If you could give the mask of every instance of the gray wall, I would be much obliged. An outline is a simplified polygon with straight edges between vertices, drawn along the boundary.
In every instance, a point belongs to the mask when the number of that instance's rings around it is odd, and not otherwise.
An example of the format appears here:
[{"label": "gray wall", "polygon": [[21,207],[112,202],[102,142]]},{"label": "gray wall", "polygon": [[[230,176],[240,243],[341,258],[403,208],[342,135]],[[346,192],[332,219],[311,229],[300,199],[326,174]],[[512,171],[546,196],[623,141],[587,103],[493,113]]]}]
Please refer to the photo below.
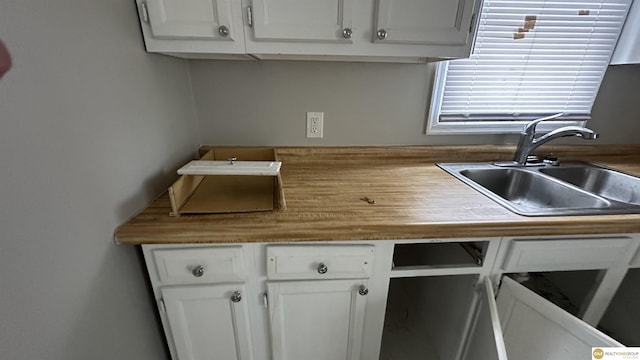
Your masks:
[{"label": "gray wall", "polygon": [[[270,61],[260,62],[191,61],[190,66],[200,130],[200,142],[207,144],[246,145],[409,145],[432,144],[499,144],[516,142],[515,136],[428,136],[424,134],[429,103],[433,66],[421,64],[340,63]],[[638,103],[640,99],[640,65],[626,65],[609,68],[597,99],[589,126],[601,133],[600,143],[635,143],[640,141],[631,129],[640,131]],[[305,139],[305,115],[306,111],[325,111],[324,139]]]},{"label": "gray wall", "polygon": [[[14,360],[65,359],[164,359],[164,348],[134,247],[115,246],[112,237],[114,229],[165,189],[175,177],[175,169],[193,155],[196,143],[261,145],[348,145],[504,142],[513,139],[501,137],[428,137],[423,134],[431,68],[425,65],[297,62],[256,62],[186,61],[144,53],[133,1],[129,0],[0,1],[0,35],[12,52],[15,66],[0,82],[0,357]],[[638,92],[639,67],[619,67],[607,74],[591,125],[605,135],[603,142],[636,142]],[[307,110],[326,112],[325,139],[312,141],[304,138],[304,115]],[[196,119],[189,73],[194,83]]]},{"label": "gray wall", "polygon": [[27,1],[0,1],[0,36],[13,54],[14,66],[0,83],[0,358],[15,360],[61,359],[70,360],[106,359],[156,360],[165,358],[164,348],[135,249],[130,246],[115,246],[113,239],[114,229],[164,190],[175,177],[175,169],[194,154],[197,133],[186,61],[144,53],[133,0],[31,0]]}]

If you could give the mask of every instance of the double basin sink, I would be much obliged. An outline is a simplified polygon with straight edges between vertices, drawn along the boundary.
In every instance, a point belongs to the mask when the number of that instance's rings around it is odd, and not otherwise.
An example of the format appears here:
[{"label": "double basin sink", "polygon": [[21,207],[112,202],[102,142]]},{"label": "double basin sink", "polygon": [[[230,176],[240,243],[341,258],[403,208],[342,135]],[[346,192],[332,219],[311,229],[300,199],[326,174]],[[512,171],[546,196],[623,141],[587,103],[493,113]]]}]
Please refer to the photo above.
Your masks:
[{"label": "double basin sink", "polygon": [[626,174],[616,170],[582,162],[569,162],[558,165],[508,166],[498,163],[439,163],[438,166],[466,184],[510,210],[520,215],[531,216],[608,214],[621,214],[640,213],[640,178]]}]

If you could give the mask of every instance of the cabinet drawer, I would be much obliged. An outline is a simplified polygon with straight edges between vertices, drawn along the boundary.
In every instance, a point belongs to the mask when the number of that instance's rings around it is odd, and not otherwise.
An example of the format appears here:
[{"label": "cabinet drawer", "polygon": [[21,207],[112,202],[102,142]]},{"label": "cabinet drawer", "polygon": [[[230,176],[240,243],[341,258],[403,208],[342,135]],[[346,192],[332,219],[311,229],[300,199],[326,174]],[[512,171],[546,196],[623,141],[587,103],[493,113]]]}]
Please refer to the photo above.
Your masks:
[{"label": "cabinet drawer", "polygon": [[239,282],[245,279],[245,270],[242,247],[236,247],[201,248],[157,249],[153,250],[153,257],[156,267],[159,282],[165,285],[170,284],[203,283],[230,282]]},{"label": "cabinet drawer", "polygon": [[374,247],[370,245],[310,245],[290,246],[267,246],[267,275],[269,279],[332,279],[355,278],[368,278],[371,273],[374,251]]},{"label": "cabinet drawer", "polygon": [[600,269],[609,267],[622,259],[630,244],[630,239],[626,237],[618,238],[596,239],[558,239],[540,240],[518,239],[509,241],[503,264],[503,271],[508,272],[533,271],[549,271],[595,269]]}]

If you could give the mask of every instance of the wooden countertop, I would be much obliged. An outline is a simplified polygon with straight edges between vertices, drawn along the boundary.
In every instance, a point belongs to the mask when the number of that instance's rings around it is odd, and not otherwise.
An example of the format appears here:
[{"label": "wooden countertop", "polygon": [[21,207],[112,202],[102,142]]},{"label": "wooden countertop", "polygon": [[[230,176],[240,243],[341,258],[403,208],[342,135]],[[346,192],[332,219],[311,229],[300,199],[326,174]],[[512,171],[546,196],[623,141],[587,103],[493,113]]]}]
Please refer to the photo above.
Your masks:
[{"label": "wooden countertop", "polygon": [[[640,233],[640,215],[609,215],[538,217],[527,217],[514,214],[435,166],[435,162],[463,162],[509,160],[514,152],[513,146],[404,146],[400,147],[285,147],[276,149],[283,164],[281,172],[287,209],[282,211],[250,213],[168,216],[171,209],[168,197],[165,193],[147,208],[117,229],[116,238],[120,244],[277,242],[347,240],[418,239],[544,235]],[[539,149],[541,154],[553,152],[561,161],[580,160],[606,165],[630,173],[640,175],[640,145],[611,146],[605,145],[545,146]],[[363,196],[374,199],[375,205],[362,201]]]}]

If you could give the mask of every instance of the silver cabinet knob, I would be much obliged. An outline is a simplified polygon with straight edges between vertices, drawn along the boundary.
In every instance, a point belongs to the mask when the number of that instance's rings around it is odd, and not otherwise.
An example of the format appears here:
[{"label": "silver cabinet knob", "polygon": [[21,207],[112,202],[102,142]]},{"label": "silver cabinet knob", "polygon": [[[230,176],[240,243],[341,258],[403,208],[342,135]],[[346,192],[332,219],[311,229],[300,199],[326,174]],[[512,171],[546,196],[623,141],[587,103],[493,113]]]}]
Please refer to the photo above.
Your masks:
[{"label": "silver cabinet knob", "polygon": [[218,28],[218,32],[222,37],[226,37],[228,36],[230,32],[228,28],[228,27],[225,26],[223,25]]},{"label": "silver cabinet knob", "polygon": [[328,268],[324,263],[320,263],[318,266],[317,271],[319,274],[323,274],[327,273],[328,269]]},{"label": "silver cabinet knob", "polygon": [[385,29],[381,29],[377,31],[377,37],[379,40],[383,40],[387,38],[388,34],[386,30]]},{"label": "silver cabinet knob", "polygon": [[232,302],[240,302],[242,298],[241,295],[240,291],[235,291],[230,298]]},{"label": "silver cabinet knob", "polygon": [[360,295],[365,296],[367,295],[369,291],[367,287],[364,285],[360,285],[358,292]]},{"label": "silver cabinet knob", "polygon": [[204,266],[200,265],[198,265],[192,269],[192,273],[194,277],[202,277],[204,273]]},{"label": "silver cabinet knob", "polygon": [[344,28],[342,32],[343,37],[346,39],[351,39],[353,32],[351,28]]}]

